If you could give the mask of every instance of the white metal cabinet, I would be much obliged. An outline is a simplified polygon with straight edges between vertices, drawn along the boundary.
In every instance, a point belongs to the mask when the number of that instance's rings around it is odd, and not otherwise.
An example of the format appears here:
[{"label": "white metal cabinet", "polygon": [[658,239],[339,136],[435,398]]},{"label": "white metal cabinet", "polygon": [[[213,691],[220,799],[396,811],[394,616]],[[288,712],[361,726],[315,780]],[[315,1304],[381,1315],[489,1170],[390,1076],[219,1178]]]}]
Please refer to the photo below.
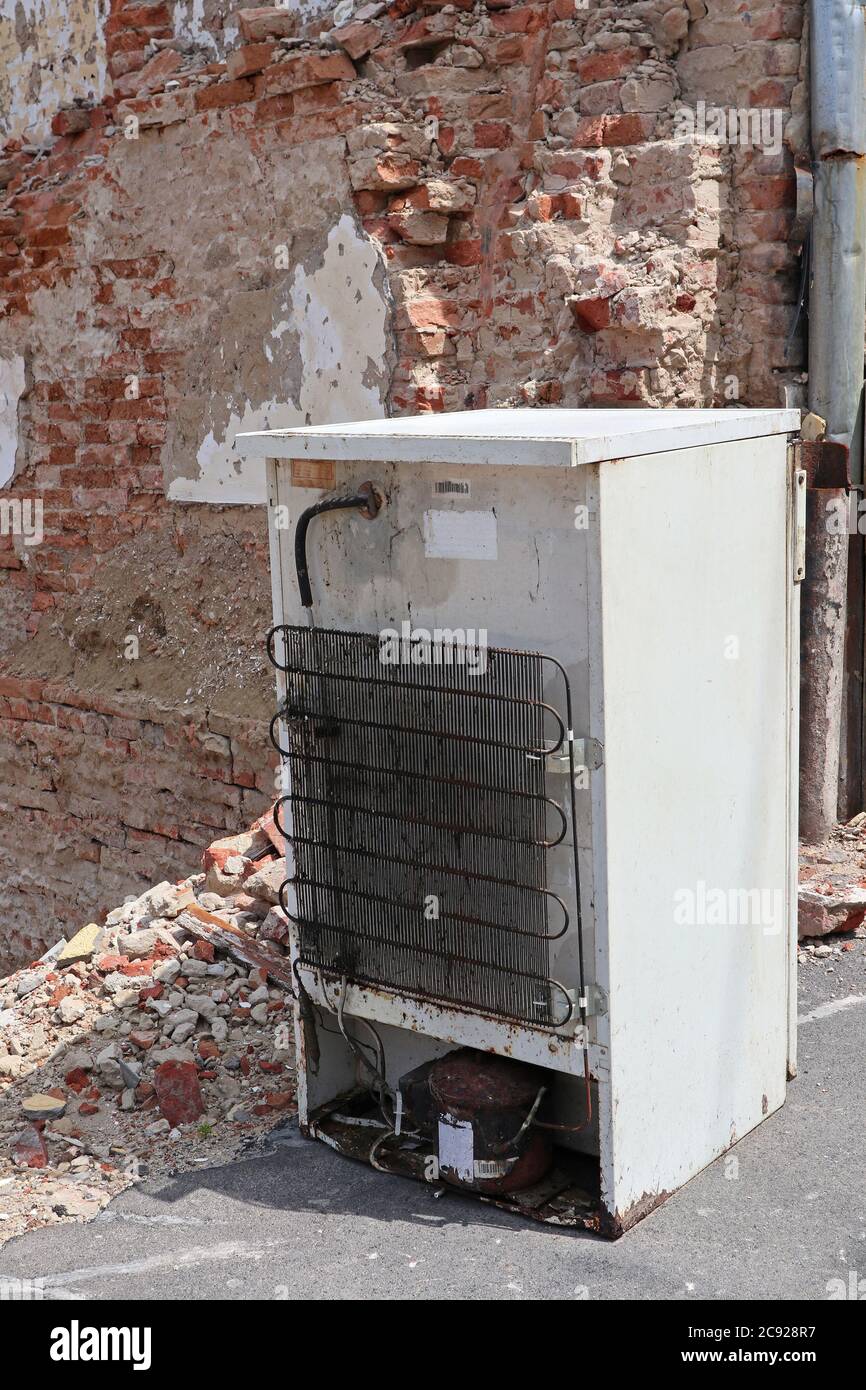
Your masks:
[{"label": "white metal cabinet", "polygon": [[[353,515],[310,531],[309,553],[316,621],[322,628],[376,633],[410,619],[414,627],[485,630],[492,646],[539,651],[563,664],[571,684],[574,736],[592,772],[582,774],[576,804],[589,1017],[554,1031],[348,981],[344,1015],[370,1018],[383,1032],[390,1076],[461,1044],[533,1062],[555,1075],[557,1117],[564,1122],[580,1113],[584,1044],[588,1050],[595,1116],[592,1126],[562,1143],[598,1162],[598,1191],[572,1212],[532,1211],[618,1234],[781,1105],[795,1056],[792,960],[796,941],[796,736],[798,593],[793,570],[793,489],[787,442],[800,423],[796,411],[498,410],[239,435],[238,450],[267,459],[275,623],[302,624],[291,543],[294,521],[324,487],[353,488],[369,477],[384,491],[387,505],[373,523]],[[315,1117],[357,1080],[354,1059],[337,1035],[321,1031],[316,1072],[299,1024],[301,1126],[334,1143]],[[549,881],[561,896],[574,895],[573,861],[565,843],[550,854]],[[551,948],[553,974],[576,985],[574,935]],[[313,1003],[333,1007],[327,979],[297,965]],[[570,821],[567,771],[550,779]]]}]

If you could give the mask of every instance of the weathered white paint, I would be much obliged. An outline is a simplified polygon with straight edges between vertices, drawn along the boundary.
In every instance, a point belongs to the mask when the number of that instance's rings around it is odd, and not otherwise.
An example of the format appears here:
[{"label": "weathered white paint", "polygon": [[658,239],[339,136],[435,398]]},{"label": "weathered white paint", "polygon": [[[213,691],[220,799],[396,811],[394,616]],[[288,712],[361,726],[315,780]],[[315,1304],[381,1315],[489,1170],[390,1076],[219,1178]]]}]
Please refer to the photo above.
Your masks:
[{"label": "weathered white paint", "polygon": [[350,419],[356,411],[374,418],[384,413],[380,390],[371,380],[371,372],[378,380],[385,367],[388,307],[383,292],[374,285],[374,276],[381,263],[379,249],[370,239],[360,234],[353,219],[345,213],[329,234],[322,264],[310,273],[301,264],[294,274],[291,296],[294,329],[299,333],[303,369],[299,412],[309,421],[328,423]]},{"label": "weathered white paint", "polygon": [[222,30],[222,43],[218,43],[216,38],[206,26],[205,0],[175,0],[172,18],[174,33],[176,38],[193,42],[222,56],[234,46],[240,31],[232,18],[227,17]]},{"label": "weathered white paint", "polygon": [[106,89],[107,78],[104,27],[109,8],[108,0],[0,0],[0,139],[20,138],[37,143],[49,135],[52,117],[60,107],[80,97],[89,102],[100,102]]},{"label": "weathered white paint", "polygon": [[[344,214],[330,232],[322,256],[313,268],[298,264],[285,296],[275,301],[273,328],[260,349],[270,366],[268,377],[273,393],[266,401],[236,403],[223,433],[208,432],[197,453],[199,476],[173,478],[168,493],[170,500],[258,504],[265,502],[266,484],[262,460],[234,451],[235,436],[240,432],[289,428],[311,421],[342,421],[359,414],[375,417],[384,414],[382,383],[386,369],[388,304],[375,279],[381,255],[372,241],[360,234],[352,218]],[[290,378],[299,356],[301,367],[299,386],[293,386]]]},{"label": "weathered white paint", "polygon": [[[484,627],[492,645],[540,651],[564,664],[571,682],[575,737],[598,739],[605,755],[576,803],[588,984],[598,986],[608,1008],[589,1019],[590,1062],[598,1087],[598,1140],[589,1132],[574,1141],[598,1153],[604,1206],[627,1226],[784,1103],[787,1059],[793,1054],[789,1002],[796,853],[796,775],[792,753],[797,694],[796,595],[792,578],[793,528],[786,436],[797,415],[730,412],[731,419],[679,419],[680,412],[646,412],[632,431],[668,433],[668,448],[631,456],[625,430],[607,460],[570,468],[571,450],[561,449],[557,468],[530,452],[532,415],[543,441],[589,442],[612,432],[608,412],[500,412],[481,423],[444,416],[357,426],[363,462],[350,454],[352,434],[337,428],[326,433],[345,442],[346,459],[335,449],[337,488],[349,488],[368,476],[383,486],[389,503],[374,523],[348,515],[340,525],[312,528],[307,551],[318,623],[323,627],[376,633],[406,611],[423,627]],[[386,1053],[401,1060],[401,1039],[420,1061],[449,1039],[519,1056],[538,1046],[539,1030],[511,1028],[443,1005],[409,1004],[388,990],[350,990],[345,1012],[379,1019],[387,1031]],[[452,477],[454,463],[473,463],[471,502],[453,498],[454,510],[496,507],[498,562],[482,566],[464,558],[426,560],[421,521],[435,479]],[[292,552],[292,528],[276,529],[277,502],[292,517],[317,494],[291,486],[291,469],[276,455],[297,456],[305,439],[322,448],[320,431],[254,441],[271,463],[271,547],[275,622],[302,623]],[[781,893],[784,921],[686,924],[676,919],[677,894],[703,883],[727,890]],[[301,1117],[354,1081],[353,1061],[340,1039],[324,1033],[318,1075],[305,1073],[303,1038],[298,1036]],[[545,1060],[563,1124],[579,1119],[581,1051],[576,1035]],[[547,855],[548,886],[574,910],[570,835]],[[573,929],[551,944],[551,975],[570,990],[577,984],[577,939]],[[417,460],[392,461],[394,438],[418,446]],[[569,810],[567,778],[550,776],[547,790]],[[723,428],[744,433],[741,441],[707,443],[704,432]],[[559,707],[563,694],[550,679],[542,696]]]},{"label": "weathered white paint", "polygon": [[0,488],[8,484],[14,475],[18,441],[18,405],[25,388],[25,365],[23,357],[15,355],[8,359],[0,357]]},{"label": "weathered white paint", "polygon": [[[498,1052],[557,1072],[576,1073],[582,1069],[585,1034],[581,1024],[571,1036],[558,1036],[426,1001],[421,1001],[389,991],[348,985],[345,1010],[354,1017],[360,1017],[453,1044]],[[323,988],[318,974],[299,965],[305,986],[312,1001],[324,1008],[333,1008],[333,1001]],[[590,1043],[591,1055],[598,1063],[603,1059],[604,1050]]]},{"label": "weathered white paint", "polygon": [[608,1208],[627,1225],[667,1192],[673,1191],[784,1104],[789,1050],[790,919],[797,911],[791,889],[796,850],[789,809],[796,800],[796,770],[791,761],[791,727],[796,717],[797,644],[791,641],[792,566],[791,481],[785,435],[600,464],[598,549],[591,582],[602,613],[596,654],[604,680],[593,707],[591,732],[604,745],[604,764],[594,779],[602,794],[604,846],[598,877],[606,883],[605,957],[599,982],[609,997],[610,1086],[602,1094],[602,1188]]},{"label": "weathered white paint", "polygon": [[[293,8],[297,9],[302,20],[308,20],[330,12],[336,8],[336,0],[293,0]],[[363,4],[364,0],[356,0],[349,8],[352,12]],[[344,0],[344,10],[349,1]],[[344,18],[341,22],[347,22]]]},{"label": "weathered white paint", "polygon": [[277,422],[289,421],[295,424],[298,414],[297,408],[290,404],[269,400],[257,407],[245,404],[241,415],[232,410],[224,435],[217,439],[210,430],[198,449],[197,459],[201,474],[195,479],[182,476],[173,479],[167,493],[171,500],[186,502],[216,502],[228,504],[257,504],[264,501],[264,471],[260,461],[247,461],[244,465],[232,451],[233,441],[237,434],[250,427],[267,429],[279,427]]}]

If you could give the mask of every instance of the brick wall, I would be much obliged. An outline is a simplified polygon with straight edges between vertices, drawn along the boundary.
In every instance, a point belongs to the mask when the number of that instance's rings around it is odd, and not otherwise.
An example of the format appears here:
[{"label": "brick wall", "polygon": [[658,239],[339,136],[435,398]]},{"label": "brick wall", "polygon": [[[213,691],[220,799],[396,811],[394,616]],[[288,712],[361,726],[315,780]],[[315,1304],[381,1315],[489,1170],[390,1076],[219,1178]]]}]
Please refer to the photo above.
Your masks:
[{"label": "brick wall", "polygon": [[3,952],[5,959],[30,960],[65,931],[71,931],[157,881],[179,879],[196,866],[202,849],[214,839],[245,827],[265,808],[274,781],[262,755],[268,731],[262,721],[227,718],[199,709],[167,712],[156,707],[143,716],[141,701],[107,700],[51,680],[0,677],[0,763],[4,812],[0,824],[0,868],[2,872]]},{"label": "brick wall", "polygon": [[[793,153],[805,140],[801,1],[669,0],[578,6],[571,0],[366,4],[335,33],[327,14],[304,24],[288,10],[244,12],[226,53],[175,43],[172,5],[113,2],[105,33],[112,92],[100,106],[74,105],[55,114],[48,144],[9,143],[0,162],[0,358],[23,355],[27,382],[17,409],[17,474],[1,498],[42,500],[44,540],[1,535],[0,932],[17,958],[154,879],[188,872],[202,843],[256,815],[272,782],[265,727],[270,685],[260,651],[269,609],[264,517],[260,509],[180,506],[165,499],[190,430],[213,405],[214,373],[224,374],[225,415],[260,389],[256,371],[271,359],[269,309],[330,227],[348,211],[381,260],[389,309],[387,409],[395,413],[505,405],[770,405],[801,388],[800,340],[785,354],[797,290],[798,258],[788,244],[794,205]],[[683,137],[683,112],[702,102],[783,112],[788,142],[768,147]],[[139,658],[126,663],[123,644],[130,633],[143,639]],[[161,585],[162,628],[148,608],[154,585]],[[289,265],[275,265],[274,245],[289,245]]]}]

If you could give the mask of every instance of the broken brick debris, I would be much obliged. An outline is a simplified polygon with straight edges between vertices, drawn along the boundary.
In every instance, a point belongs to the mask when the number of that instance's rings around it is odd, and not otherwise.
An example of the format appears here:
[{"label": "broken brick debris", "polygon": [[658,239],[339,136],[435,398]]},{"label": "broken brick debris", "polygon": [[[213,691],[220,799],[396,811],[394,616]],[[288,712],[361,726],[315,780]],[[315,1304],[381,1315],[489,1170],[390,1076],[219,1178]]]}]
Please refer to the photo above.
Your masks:
[{"label": "broken brick debris", "polygon": [[[285,875],[284,861],[278,858],[270,819],[264,816],[247,832],[207,847],[201,872],[179,883],[162,882],[74,934],[63,950],[0,980],[0,1240],[47,1222],[90,1217],[118,1192],[147,1173],[227,1160],[252,1138],[285,1121],[295,1102],[290,1000],[292,988],[285,915],[272,903],[272,884]],[[226,894],[218,895],[208,885],[208,867],[228,866]]]}]

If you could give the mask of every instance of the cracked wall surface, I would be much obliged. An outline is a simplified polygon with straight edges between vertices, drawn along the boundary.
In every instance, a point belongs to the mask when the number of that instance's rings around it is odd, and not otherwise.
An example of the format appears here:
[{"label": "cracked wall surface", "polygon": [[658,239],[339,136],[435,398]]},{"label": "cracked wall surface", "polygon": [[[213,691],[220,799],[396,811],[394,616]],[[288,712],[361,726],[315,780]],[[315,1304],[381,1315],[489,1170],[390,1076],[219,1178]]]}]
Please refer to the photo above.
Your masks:
[{"label": "cracked wall surface", "polygon": [[[202,844],[247,822],[274,790],[264,726],[273,696],[261,649],[269,607],[262,479],[231,451],[240,428],[497,405],[765,405],[800,400],[803,357],[795,316],[801,263],[791,239],[795,196],[793,157],[808,145],[803,0],[588,0],[478,0],[319,4],[234,11],[212,0],[107,5],[3,0],[7,139],[0,160],[0,438],[10,478],[0,497],[43,504],[44,538],[37,546],[7,527],[0,537],[0,904],[9,950],[21,957],[157,877],[189,872]],[[741,110],[758,120],[742,132],[728,118]]]},{"label": "cracked wall surface", "polygon": [[50,133],[51,118],[60,106],[77,98],[90,102],[100,102],[106,90],[107,72],[105,30],[109,0],[0,0],[0,141],[11,137],[38,142]]}]

